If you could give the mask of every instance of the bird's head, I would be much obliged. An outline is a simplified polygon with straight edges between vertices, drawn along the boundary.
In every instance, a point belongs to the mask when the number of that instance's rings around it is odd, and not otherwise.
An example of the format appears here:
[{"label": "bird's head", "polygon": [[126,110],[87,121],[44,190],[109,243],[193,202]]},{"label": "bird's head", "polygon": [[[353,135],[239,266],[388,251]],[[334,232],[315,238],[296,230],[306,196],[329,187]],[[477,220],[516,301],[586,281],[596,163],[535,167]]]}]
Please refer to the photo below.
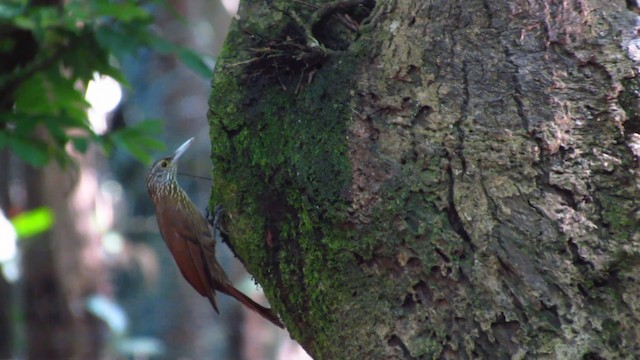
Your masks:
[{"label": "bird's head", "polygon": [[175,150],[172,156],[163,158],[155,162],[151,168],[147,178],[147,185],[149,192],[153,195],[153,193],[167,186],[176,181],[178,161],[180,158],[192,144],[194,138],[191,138]]}]

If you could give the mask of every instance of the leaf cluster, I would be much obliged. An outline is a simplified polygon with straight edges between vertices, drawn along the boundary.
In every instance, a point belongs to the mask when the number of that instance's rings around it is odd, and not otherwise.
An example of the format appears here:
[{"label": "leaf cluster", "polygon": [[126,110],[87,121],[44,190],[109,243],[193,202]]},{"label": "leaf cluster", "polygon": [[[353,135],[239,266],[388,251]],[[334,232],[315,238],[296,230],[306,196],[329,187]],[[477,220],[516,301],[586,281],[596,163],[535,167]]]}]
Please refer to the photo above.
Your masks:
[{"label": "leaf cluster", "polygon": [[54,1],[54,5],[37,6],[33,4],[46,1],[4,0],[0,4],[0,149],[7,147],[23,160],[34,166],[43,166],[53,159],[64,165],[72,162],[68,152],[68,146],[83,154],[92,141],[108,152],[116,146],[124,148],[141,161],[150,162],[149,151],[162,150],[163,146],[156,138],[162,127],[158,121],[144,121],[133,126],[98,135],[92,128],[87,116],[89,104],[85,99],[84,92],[89,82],[97,75],[107,75],[128,86],[118,64],[124,57],[137,55],[142,49],[150,49],[165,54],[175,55],[200,75],[209,77],[213,74],[200,55],[188,49],[174,45],[154,32],[152,10],[162,3],[127,0],[80,0]]}]

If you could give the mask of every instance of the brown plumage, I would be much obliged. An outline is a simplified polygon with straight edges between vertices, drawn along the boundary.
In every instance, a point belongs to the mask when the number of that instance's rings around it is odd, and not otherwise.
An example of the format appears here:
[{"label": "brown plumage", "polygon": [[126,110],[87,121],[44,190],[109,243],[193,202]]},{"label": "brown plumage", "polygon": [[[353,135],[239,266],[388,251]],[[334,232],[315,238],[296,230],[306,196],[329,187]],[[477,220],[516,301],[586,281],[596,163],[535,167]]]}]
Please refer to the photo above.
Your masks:
[{"label": "brown plumage", "polygon": [[217,261],[215,255],[216,242],[210,231],[208,223],[176,181],[177,163],[179,159],[192,143],[193,137],[177,149],[171,157],[164,158],[158,161],[153,165],[147,178],[147,188],[156,209],[156,216],[161,234],[182,274],[192,287],[202,295],[208,298],[215,311],[219,313],[216,301],[216,290],[233,297],[249,308],[255,311],[277,326],[283,328],[282,324],[272,310],[261,306],[233,287],[224,271]]}]

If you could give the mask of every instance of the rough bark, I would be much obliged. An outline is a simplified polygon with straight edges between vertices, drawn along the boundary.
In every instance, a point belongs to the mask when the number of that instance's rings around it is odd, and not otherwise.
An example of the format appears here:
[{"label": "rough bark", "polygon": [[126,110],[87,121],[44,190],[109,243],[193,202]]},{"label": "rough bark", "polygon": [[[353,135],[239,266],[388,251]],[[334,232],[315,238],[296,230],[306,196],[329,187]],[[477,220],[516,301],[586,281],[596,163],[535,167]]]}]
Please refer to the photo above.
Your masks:
[{"label": "rough bark", "polygon": [[[368,1],[336,1],[327,16],[301,2],[243,1],[213,80],[210,117],[215,186],[211,202],[225,205],[231,246],[260,284],[294,338],[315,358],[402,359],[540,358],[593,359],[633,358],[640,351],[638,266],[640,258],[638,158],[639,150],[638,80],[633,61],[639,61],[634,14],[622,2],[533,0],[499,1],[378,1],[370,13]],[[348,30],[340,14],[347,14],[359,27],[357,34]]]}]

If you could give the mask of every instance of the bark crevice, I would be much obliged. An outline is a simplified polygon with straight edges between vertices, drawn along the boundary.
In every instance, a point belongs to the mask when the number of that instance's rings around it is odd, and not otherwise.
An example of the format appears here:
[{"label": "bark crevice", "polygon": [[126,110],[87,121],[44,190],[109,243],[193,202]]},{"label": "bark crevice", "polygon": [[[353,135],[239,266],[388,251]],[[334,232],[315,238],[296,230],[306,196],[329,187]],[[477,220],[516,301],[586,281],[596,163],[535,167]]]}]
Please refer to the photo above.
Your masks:
[{"label": "bark crevice", "polygon": [[[238,144],[246,134],[230,137],[235,146],[245,146],[237,161],[259,169],[256,184],[235,188],[247,172],[237,168],[223,175],[230,190],[219,196],[233,203],[236,192],[250,198],[266,172],[274,181],[263,191],[283,197],[297,211],[272,228],[281,244],[258,268],[269,285],[270,270],[282,277],[275,285],[289,289],[273,291],[276,307],[308,310],[309,314],[291,313],[292,334],[317,358],[337,358],[347,353],[374,359],[431,358],[580,358],[594,354],[622,354],[630,346],[639,351],[640,335],[634,324],[640,319],[640,275],[636,275],[640,250],[637,179],[640,137],[627,133],[640,127],[624,118],[634,119],[640,90],[636,83],[623,83],[633,65],[621,52],[620,39],[606,34],[623,34],[633,40],[631,20],[612,3],[589,1],[559,2],[517,0],[492,2],[485,0],[458,2],[445,0],[425,2],[378,1],[368,23],[343,53],[333,56],[317,70],[311,83],[282,101],[271,93],[252,98],[248,109],[257,142]],[[303,170],[315,167],[299,161],[301,148],[288,146],[300,142],[321,147],[318,163],[340,148],[348,158],[347,183],[324,183],[328,178]],[[237,225],[259,224],[257,232],[264,232],[265,213],[251,214],[251,206],[235,206]],[[323,136],[304,138],[305,133],[289,130],[318,123],[347,125],[318,128],[337,135],[329,149]],[[341,187],[320,204],[309,193],[332,186]],[[254,149],[264,139],[278,143],[286,152],[268,146],[269,158]],[[257,245],[241,250],[250,256],[263,250]],[[335,85],[350,77],[352,90]],[[259,245],[264,236],[252,232],[247,234]],[[336,77],[342,62],[350,67]],[[344,212],[334,211],[333,203],[343,205]],[[280,143],[281,137],[296,136]],[[342,112],[325,112],[336,107]]]}]

